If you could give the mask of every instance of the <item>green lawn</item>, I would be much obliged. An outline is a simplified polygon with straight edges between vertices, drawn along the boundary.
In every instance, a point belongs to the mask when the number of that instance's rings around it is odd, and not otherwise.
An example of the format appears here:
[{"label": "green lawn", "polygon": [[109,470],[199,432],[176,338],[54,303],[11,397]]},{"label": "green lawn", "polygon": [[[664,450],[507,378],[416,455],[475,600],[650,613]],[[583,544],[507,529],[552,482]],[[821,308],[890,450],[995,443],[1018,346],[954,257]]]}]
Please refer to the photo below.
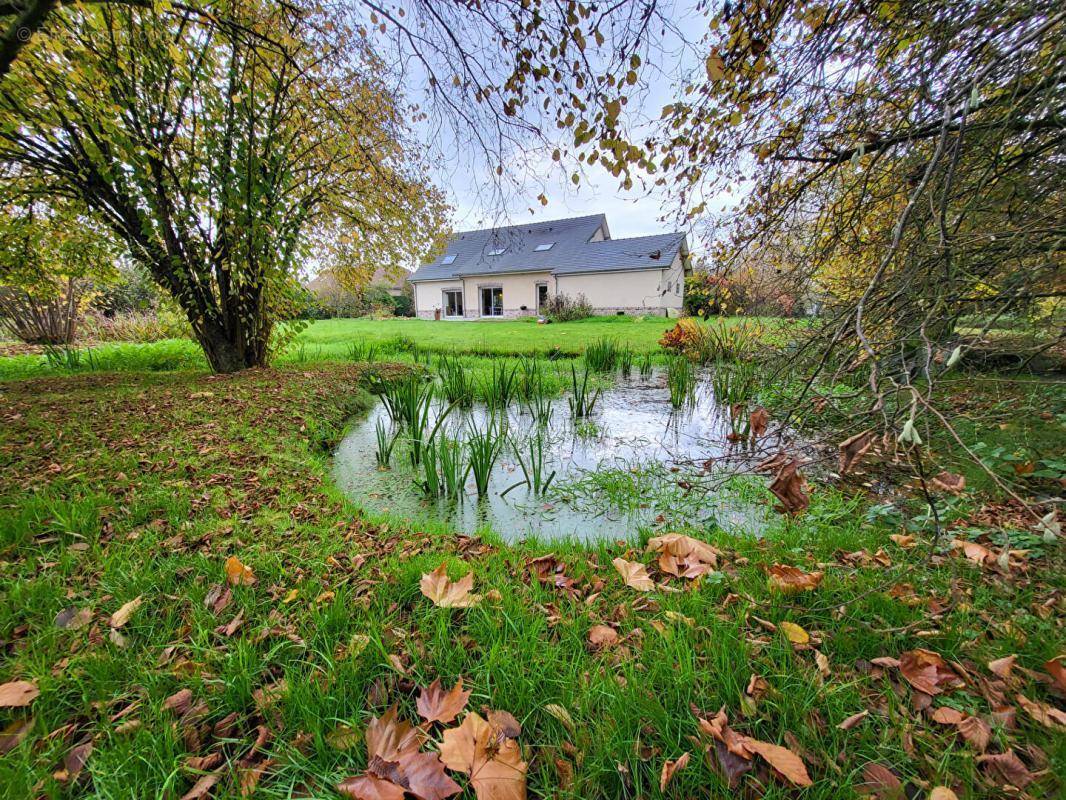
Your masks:
[{"label": "green lawn", "polygon": [[[931,701],[992,722],[988,753],[1014,752],[1031,775],[1029,797],[1056,797],[1066,765],[1066,737],[1019,708],[1019,694],[1038,703],[1058,703],[1043,664],[1062,652],[1062,551],[1031,540],[1029,558],[1007,576],[976,566],[917,529],[913,548],[890,540],[902,521],[867,512],[864,498],[819,483],[806,515],[776,518],[762,539],[736,537],[710,524],[679,529],[720,549],[718,570],[696,581],[668,576],[640,544],[504,546],[491,532],[472,540],[438,525],[416,527],[344,500],[329,477],[330,453],[351,416],[368,408],[365,364],[303,364],[218,377],[200,371],[99,373],[0,384],[0,681],[31,680],[41,692],[29,708],[0,708],[0,728],[24,738],[0,739],[0,786],[4,797],[178,798],[206,776],[217,778],[212,798],[236,798],[251,768],[262,768],[256,797],[336,797],[335,783],[366,768],[365,726],[394,702],[413,720],[418,687],[464,679],[471,709],[505,709],[518,720],[531,798],[855,798],[873,764],[910,786],[908,796],[925,798],[933,785],[950,785],[962,799],[1017,795],[952,726],[934,722],[898,669],[872,662],[924,647],[955,663],[967,682]],[[814,785],[791,789],[761,762],[731,790],[693,710],[708,718],[723,706],[733,730],[798,752]],[[404,323],[320,323],[304,335],[335,343],[354,331],[517,330],[542,335],[528,323]],[[420,577],[444,563],[453,579],[472,572],[481,604],[465,609],[438,608],[419,592]],[[787,596],[770,588],[766,570],[777,563],[825,573],[817,589]],[[644,593],[625,585],[611,563],[616,556],[648,565],[657,587]],[[237,585],[224,609],[216,602],[232,555],[255,571],[256,585]],[[947,523],[971,517],[988,499],[970,494],[947,508]],[[80,776],[62,775],[63,760],[77,745],[93,745]],[[693,757],[663,793],[658,789],[662,766],[688,751]],[[564,580],[539,581],[532,559],[549,553]],[[1015,653],[1018,662],[1007,679],[996,678],[986,663]],[[112,633],[110,615],[137,597],[142,604]],[[595,625],[609,626],[619,638],[596,646],[588,640]],[[803,627],[811,641],[790,643],[785,622]],[[990,712],[997,703],[1016,709],[1010,727]],[[602,330],[643,330],[644,323],[600,323]],[[166,699],[188,689],[190,712]],[[840,723],[864,710],[868,714],[847,730]]]}]

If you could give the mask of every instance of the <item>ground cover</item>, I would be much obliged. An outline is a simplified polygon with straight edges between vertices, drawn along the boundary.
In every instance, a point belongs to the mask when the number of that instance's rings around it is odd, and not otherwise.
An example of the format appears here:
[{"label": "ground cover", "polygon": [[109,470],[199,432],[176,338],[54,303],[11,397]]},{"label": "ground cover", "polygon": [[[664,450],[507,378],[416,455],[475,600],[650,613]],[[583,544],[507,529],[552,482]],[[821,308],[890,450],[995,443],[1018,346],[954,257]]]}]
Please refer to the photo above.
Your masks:
[{"label": "ground cover", "polygon": [[[648,548],[649,540],[578,545],[503,544],[496,536],[459,537],[445,525],[419,525],[347,502],[329,478],[330,454],[350,419],[369,408],[368,375],[396,373],[383,365],[305,363],[218,377],[200,372],[93,374],[10,382],[0,386],[0,563],[0,682],[27,681],[41,693],[24,707],[4,707],[0,782],[11,796],[153,797],[209,785],[214,797],[238,797],[242,781],[264,797],[333,796],[336,784],[367,767],[364,733],[395,702],[404,718],[415,719],[418,688],[463,678],[471,711],[507,710],[522,727],[517,740],[532,797],[731,796],[730,771],[737,782],[766,797],[848,797],[871,785],[884,796],[896,781],[921,794],[940,784],[974,797],[1055,794],[1066,755],[1056,704],[1061,702],[1063,568],[1060,549],[1030,533],[1006,568],[949,544],[957,536],[980,547],[991,531],[1028,530],[1028,521],[1000,497],[966,493],[944,507],[945,533],[934,544],[927,519],[870,505],[851,490],[816,485],[805,515],[774,516],[762,540],[697,525],[676,530],[716,547],[713,567],[694,557],[689,579]],[[1009,417],[1015,440],[1062,428],[1061,395],[1003,383],[978,418],[992,430]],[[442,565],[453,580],[469,574],[479,601],[465,608],[439,608],[419,585]],[[731,759],[709,731],[721,731],[720,707],[732,728],[772,758]],[[800,758],[812,785],[798,791],[803,776],[758,742],[785,746]],[[692,754],[661,791],[664,765]],[[1051,419],[1011,415],[1011,409],[1042,406]],[[751,498],[771,503],[764,484],[755,483]]]}]

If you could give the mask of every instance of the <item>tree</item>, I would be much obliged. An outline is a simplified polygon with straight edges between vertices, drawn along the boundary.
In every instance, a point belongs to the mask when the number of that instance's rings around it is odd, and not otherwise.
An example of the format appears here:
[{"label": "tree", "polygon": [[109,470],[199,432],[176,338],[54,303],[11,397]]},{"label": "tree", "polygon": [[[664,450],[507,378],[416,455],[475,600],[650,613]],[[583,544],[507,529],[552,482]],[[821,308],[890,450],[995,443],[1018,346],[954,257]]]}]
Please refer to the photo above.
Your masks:
[{"label": "tree", "polygon": [[275,325],[298,301],[297,269],[308,256],[326,263],[356,249],[361,259],[389,265],[431,250],[442,236],[445,207],[438,192],[428,187],[424,162],[405,134],[404,109],[386,83],[388,72],[360,36],[312,7],[247,0],[230,0],[210,12],[190,6],[130,7],[107,4],[48,19],[48,35],[33,39],[0,85],[0,160],[46,177],[55,191],[78,198],[95,211],[185,312],[213,370],[226,372],[266,363]]},{"label": "tree", "polygon": [[33,344],[66,345],[74,340],[78,318],[93,282],[107,279],[113,275],[117,249],[105,230],[87,216],[83,208],[69,202],[47,203],[31,196],[20,195],[0,207],[0,323],[13,335],[25,342]]}]

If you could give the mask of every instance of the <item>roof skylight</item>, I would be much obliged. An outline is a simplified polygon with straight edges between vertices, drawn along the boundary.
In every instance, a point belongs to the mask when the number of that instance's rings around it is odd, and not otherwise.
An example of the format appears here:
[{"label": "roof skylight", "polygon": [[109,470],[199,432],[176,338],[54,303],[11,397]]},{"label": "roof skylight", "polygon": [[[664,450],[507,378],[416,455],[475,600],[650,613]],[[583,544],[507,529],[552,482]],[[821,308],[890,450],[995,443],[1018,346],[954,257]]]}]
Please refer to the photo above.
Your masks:
[{"label": "roof skylight", "polygon": [[553,248],[556,242],[550,242],[548,243],[538,244],[534,249],[535,252],[542,252],[547,251]]},{"label": "roof skylight", "polygon": [[452,264],[456,259],[456,255],[449,254],[444,256],[442,260],[442,264]]},{"label": "roof skylight", "polygon": [[505,252],[505,248],[498,248],[489,251],[486,255],[493,256],[497,256],[501,255]]}]

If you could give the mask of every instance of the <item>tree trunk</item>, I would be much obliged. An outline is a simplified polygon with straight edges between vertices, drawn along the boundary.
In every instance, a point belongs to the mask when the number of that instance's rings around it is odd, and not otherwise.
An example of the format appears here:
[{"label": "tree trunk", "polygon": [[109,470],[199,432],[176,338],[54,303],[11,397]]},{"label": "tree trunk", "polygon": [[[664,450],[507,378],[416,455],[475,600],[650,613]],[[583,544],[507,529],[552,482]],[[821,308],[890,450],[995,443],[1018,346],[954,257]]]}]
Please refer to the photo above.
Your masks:
[{"label": "tree trunk", "polygon": [[246,346],[240,339],[240,335],[230,336],[221,325],[207,323],[202,326],[194,325],[194,334],[202,348],[212,370],[217,373],[232,373],[243,369],[266,366],[268,354],[266,347]]}]

